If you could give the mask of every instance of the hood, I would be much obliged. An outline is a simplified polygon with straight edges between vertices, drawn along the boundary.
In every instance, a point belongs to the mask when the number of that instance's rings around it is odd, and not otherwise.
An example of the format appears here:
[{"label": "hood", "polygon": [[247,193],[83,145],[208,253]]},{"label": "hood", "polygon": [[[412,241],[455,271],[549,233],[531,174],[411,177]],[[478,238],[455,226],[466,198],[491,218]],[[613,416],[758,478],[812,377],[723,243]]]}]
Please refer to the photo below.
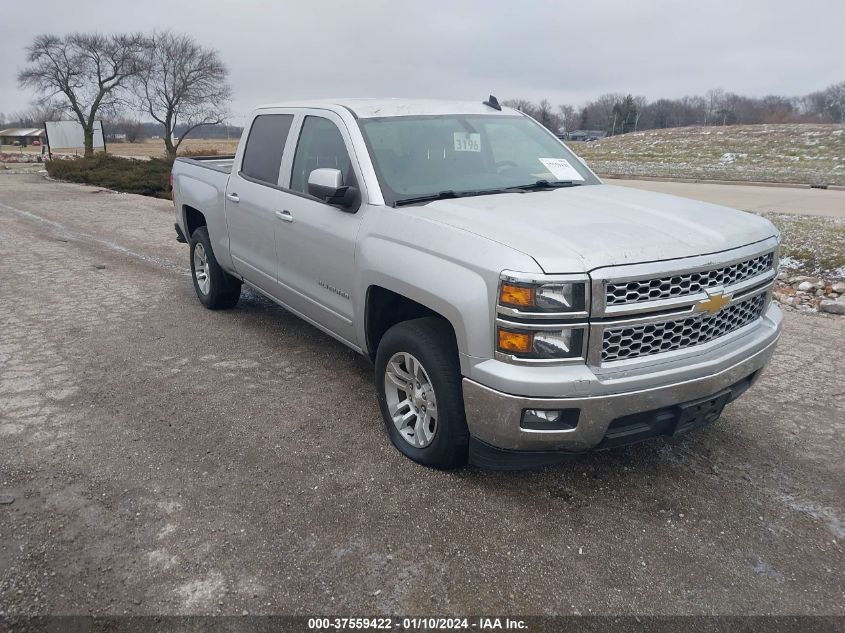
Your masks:
[{"label": "hood", "polygon": [[760,241],[778,234],[772,224],[763,218],[729,208],[670,195],[611,185],[587,185],[577,187],[535,192],[491,195],[436,201],[418,208],[420,215],[496,241],[533,257],[546,273],[564,273],[587,272],[599,267],[672,259],[715,253]]}]

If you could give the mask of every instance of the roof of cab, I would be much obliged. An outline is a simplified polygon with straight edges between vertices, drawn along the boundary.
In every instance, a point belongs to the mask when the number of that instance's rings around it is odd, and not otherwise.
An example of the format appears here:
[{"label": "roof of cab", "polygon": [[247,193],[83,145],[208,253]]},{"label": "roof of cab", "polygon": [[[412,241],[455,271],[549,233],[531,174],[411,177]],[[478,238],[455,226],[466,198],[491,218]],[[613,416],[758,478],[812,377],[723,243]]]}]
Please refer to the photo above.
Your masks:
[{"label": "roof of cab", "polygon": [[501,111],[483,104],[481,99],[477,101],[458,101],[423,99],[382,98],[348,98],[344,99],[324,99],[275,103],[260,106],[256,109],[279,108],[320,108],[333,109],[344,108],[350,111],[358,118],[461,114],[518,115],[518,111],[503,106]]}]

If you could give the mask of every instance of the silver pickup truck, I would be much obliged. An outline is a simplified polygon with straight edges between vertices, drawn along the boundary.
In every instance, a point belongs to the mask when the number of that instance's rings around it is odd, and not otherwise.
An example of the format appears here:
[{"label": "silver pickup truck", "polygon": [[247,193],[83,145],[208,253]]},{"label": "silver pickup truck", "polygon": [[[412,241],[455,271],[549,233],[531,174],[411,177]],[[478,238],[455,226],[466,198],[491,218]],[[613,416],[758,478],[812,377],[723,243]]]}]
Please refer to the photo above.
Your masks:
[{"label": "silver pickup truck", "polygon": [[200,301],[210,309],[233,308],[245,283],[373,361],[378,399],[388,435],[399,450],[414,461],[437,468],[455,468],[469,461],[482,467],[515,468],[551,463],[564,455],[680,433],[716,420],[725,406],[751,386],[773,354],[783,315],[770,299],[778,262],[779,232],[765,219],[719,206],[604,183],[552,134],[525,114],[503,107],[493,97],[483,102],[348,99],[269,105],[253,111],[234,157],[179,158],[172,167],[177,238],[189,244],[194,286]]}]

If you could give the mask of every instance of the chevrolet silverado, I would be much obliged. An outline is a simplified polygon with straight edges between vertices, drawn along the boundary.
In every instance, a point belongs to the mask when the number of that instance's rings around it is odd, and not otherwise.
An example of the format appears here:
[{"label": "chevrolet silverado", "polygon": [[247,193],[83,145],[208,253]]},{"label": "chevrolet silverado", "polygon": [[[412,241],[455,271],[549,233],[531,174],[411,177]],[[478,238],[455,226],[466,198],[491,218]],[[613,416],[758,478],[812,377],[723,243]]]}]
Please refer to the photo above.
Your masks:
[{"label": "chevrolet silverado", "polygon": [[194,288],[201,303],[213,310],[236,305],[244,283],[373,361],[379,406],[389,437],[397,449],[420,464],[447,469],[469,462],[488,468],[515,468],[550,463],[567,454],[628,444],[659,435],[674,435],[715,421],[726,405],[751,387],[773,354],[783,315],[770,299],[778,261],[779,234],[768,220],[733,209],[604,183],[562,142],[527,115],[502,106],[492,97],[482,102],[346,99],[284,103],[259,107],[251,114],[235,155],[176,159],[172,175],[177,237],[189,245]]}]

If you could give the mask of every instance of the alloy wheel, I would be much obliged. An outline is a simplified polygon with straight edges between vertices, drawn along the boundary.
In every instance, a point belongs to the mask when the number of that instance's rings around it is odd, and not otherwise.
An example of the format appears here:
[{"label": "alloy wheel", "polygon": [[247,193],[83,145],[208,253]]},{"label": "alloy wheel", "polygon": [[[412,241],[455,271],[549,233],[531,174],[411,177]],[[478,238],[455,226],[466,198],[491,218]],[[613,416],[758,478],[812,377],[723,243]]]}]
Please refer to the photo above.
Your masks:
[{"label": "alloy wheel", "polygon": [[412,354],[405,352],[398,352],[391,357],[385,368],[384,383],[387,405],[392,421],[402,438],[415,448],[425,448],[434,440],[437,429],[437,403],[433,385],[422,363]]},{"label": "alloy wheel", "polygon": [[193,260],[194,266],[194,275],[198,286],[203,295],[208,295],[210,288],[210,281],[207,255],[201,242],[197,243],[194,248]]}]

